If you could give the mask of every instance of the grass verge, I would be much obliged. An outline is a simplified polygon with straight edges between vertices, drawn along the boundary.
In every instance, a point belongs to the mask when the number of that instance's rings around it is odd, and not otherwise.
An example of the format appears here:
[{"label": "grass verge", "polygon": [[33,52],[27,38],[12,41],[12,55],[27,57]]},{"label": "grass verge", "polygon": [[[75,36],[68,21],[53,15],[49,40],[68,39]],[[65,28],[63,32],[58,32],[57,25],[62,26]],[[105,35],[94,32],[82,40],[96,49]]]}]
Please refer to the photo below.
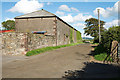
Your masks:
[{"label": "grass verge", "polygon": [[91,42],[92,43],[90,44],[99,45],[99,43],[95,43]]},{"label": "grass verge", "polygon": [[[99,61],[104,61],[107,56],[107,53],[100,53],[102,54],[95,55],[94,58]],[[112,61],[111,62],[113,61],[111,57],[109,56],[107,59],[107,61]],[[108,60],[108,59],[109,59],[110,60]]]},{"label": "grass verge", "polygon": [[[94,54],[93,52],[94,59],[98,60],[99,61],[104,61],[107,56],[107,54],[104,47],[102,46],[104,45],[99,45],[95,47],[94,50]],[[94,43],[94,45],[95,45],[95,44]]]},{"label": "grass verge", "polygon": [[29,51],[26,53],[26,56],[30,56],[35,55],[48,51],[60,48],[65,47],[77,45],[82,43],[84,42],[80,42],[76,43],[68,44],[66,45],[54,46],[42,48]]},{"label": "grass verge", "polygon": [[100,61],[104,61],[107,56],[107,54],[106,53],[102,53],[100,54],[94,55],[94,57],[95,59]]},{"label": "grass verge", "polygon": [[[99,61],[104,61],[106,59],[107,55],[106,47],[105,49],[103,45],[99,45],[95,47],[93,55],[95,57],[93,58]],[[107,59],[107,61],[113,61],[111,60],[113,59],[109,56]],[[108,59],[109,59],[110,60],[108,60]]]}]

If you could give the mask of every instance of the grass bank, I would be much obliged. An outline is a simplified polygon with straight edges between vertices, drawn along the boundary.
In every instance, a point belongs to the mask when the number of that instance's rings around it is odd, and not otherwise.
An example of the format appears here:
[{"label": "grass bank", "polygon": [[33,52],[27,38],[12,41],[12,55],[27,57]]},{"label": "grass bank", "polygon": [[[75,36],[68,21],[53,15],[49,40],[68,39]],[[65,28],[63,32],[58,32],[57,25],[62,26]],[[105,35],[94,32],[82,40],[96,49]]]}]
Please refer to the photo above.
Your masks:
[{"label": "grass bank", "polygon": [[[100,54],[94,56],[94,59],[98,60],[98,61],[104,61],[107,56],[107,53],[100,53]],[[114,61],[112,59],[110,56],[107,58],[107,61]],[[110,59],[109,58],[110,58]],[[109,60],[108,60],[109,59]]]},{"label": "grass bank", "polygon": [[48,51],[53,50],[64,47],[72,46],[77,45],[82,43],[84,42],[78,42],[80,43],[75,43],[64,45],[57,46],[53,46],[42,48],[29,51],[26,53],[26,56],[30,56],[35,55]]},{"label": "grass bank", "polygon": [[95,54],[94,59],[95,59],[99,61],[104,61],[107,56],[107,54],[105,53],[101,53],[96,55]]},{"label": "grass bank", "polygon": [[[107,53],[106,48],[103,47],[103,45],[99,45],[95,47],[93,55],[95,57],[93,58],[99,61],[104,61],[107,56]],[[109,56],[110,59],[107,61],[112,61],[112,58]]]}]

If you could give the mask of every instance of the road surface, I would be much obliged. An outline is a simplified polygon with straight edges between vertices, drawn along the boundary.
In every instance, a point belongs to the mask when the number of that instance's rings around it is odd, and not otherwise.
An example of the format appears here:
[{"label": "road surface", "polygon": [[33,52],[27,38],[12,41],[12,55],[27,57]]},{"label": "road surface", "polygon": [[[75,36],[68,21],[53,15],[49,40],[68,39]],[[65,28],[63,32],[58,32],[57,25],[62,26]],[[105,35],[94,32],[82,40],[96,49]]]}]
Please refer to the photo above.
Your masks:
[{"label": "road surface", "polygon": [[70,70],[80,70],[85,66],[84,63],[85,62],[89,61],[90,58],[88,54],[90,53],[91,49],[91,48],[90,44],[81,44],[79,45],[73,46],[62,48],[55,50],[39,54],[40,55],[37,55],[29,57],[21,56],[23,57],[19,56],[15,56],[11,57],[7,56],[3,56],[3,66],[2,71],[3,69],[2,73],[3,72],[2,74],[3,78],[61,78],[63,75],[64,77],[65,71]]}]

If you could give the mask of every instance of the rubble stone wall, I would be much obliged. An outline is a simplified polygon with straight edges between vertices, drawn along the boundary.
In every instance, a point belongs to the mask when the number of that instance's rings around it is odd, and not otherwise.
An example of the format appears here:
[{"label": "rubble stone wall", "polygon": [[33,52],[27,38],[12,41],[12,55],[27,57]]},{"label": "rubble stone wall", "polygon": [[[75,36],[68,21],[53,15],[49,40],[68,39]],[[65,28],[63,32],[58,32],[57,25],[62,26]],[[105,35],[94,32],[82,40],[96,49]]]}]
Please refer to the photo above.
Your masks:
[{"label": "rubble stone wall", "polygon": [[54,36],[47,36],[38,34],[26,33],[22,33],[13,32],[9,33],[2,34],[2,36],[0,36],[0,37],[2,40],[2,54],[5,55],[25,55],[27,51],[34,49],[45,47],[50,46],[55,46],[56,44],[55,45],[56,41],[54,40],[56,40]]},{"label": "rubble stone wall", "polygon": [[56,40],[54,35],[47,35],[33,34],[27,34],[27,40],[28,44],[27,42],[28,51],[34,49],[45,47],[50,46],[56,46]]}]

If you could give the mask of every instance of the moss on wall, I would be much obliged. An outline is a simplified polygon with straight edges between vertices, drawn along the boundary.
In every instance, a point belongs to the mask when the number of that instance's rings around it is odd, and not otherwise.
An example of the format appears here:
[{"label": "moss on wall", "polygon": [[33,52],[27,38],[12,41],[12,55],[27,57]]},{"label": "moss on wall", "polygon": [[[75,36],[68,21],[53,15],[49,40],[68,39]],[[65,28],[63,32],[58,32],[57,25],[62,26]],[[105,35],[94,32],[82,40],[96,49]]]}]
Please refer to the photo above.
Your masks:
[{"label": "moss on wall", "polygon": [[78,30],[77,32],[77,42],[83,41],[82,40],[81,34]]},{"label": "moss on wall", "polygon": [[73,43],[73,30],[74,29],[70,28],[70,43]]},{"label": "moss on wall", "polygon": [[[74,33],[74,29],[70,28],[70,43],[73,43],[74,41],[74,36],[75,38]],[[78,31],[76,31],[76,34],[77,42],[81,42],[82,40],[81,33]]]},{"label": "moss on wall", "polygon": [[74,38],[74,29],[72,29],[73,32],[72,37],[73,43],[75,41]]}]

